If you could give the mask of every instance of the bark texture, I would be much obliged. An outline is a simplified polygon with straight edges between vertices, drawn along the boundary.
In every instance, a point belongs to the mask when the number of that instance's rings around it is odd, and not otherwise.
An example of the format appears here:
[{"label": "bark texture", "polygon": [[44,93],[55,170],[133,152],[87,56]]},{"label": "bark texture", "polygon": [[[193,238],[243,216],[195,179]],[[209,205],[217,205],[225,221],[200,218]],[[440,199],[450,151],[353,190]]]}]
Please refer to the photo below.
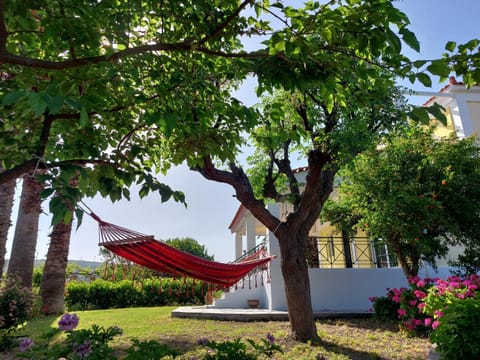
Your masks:
[{"label": "bark texture", "polygon": [[[0,278],[2,278],[4,266],[5,266],[6,244],[8,237],[8,232],[11,225],[11,216],[14,199],[15,187],[16,184],[15,179],[7,182],[0,185]],[[0,166],[0,171],[2,170]]]},{"label": "bark texture", "polygon": [[31,289],[36,248],[38,233],[38,227],[41,210],[41,202],[40,193],[43,188],[43,184],[38,181],[31,175],[24,175],[23,180],[22,191],[12,247],[11,255],[8,268],[8,275],[18,277],[23,287]]},{"label": "bark texture", "polygon": [[310,285],[306,255],[304,250],[307,239],[307,235],[303,234],[296,235],[291,232],[284,232],[278,235],[279,240],[282,246],[280,246],[281,254],[281,268],[285,286],[285,291],[288,309],[289,319],[293,335],[298,341],[317,340],[317,334],[313,311],[312,307]]},{"label": "bark texture", "polygon": [[72,227],[72,223],[66,224],[63,221],[53,227],[52,233],[50,235],[50,242],[40,289],[42,304],[42,311],[46,314],[59,314],[64,312],[65,308],[64,296],[66,276],[66,271],[68,263],[68,257],[71,231]]}]

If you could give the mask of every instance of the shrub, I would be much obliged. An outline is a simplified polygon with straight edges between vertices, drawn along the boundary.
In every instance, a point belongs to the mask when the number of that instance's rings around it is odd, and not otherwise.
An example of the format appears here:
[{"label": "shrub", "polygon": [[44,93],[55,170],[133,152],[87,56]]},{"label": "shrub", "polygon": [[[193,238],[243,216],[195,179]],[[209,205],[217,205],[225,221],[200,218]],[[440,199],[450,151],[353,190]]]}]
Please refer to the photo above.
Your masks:
[{"label": "shrub", "polygon": [[165,344],[161,344],[156,341],[152,340],[148,341],[140,341],[136,339],[132,339],[132,346],[126,350],[127,355],[123,360],[133,360],[156,359],[173,358],[181,354],[181,353],[173,349],[169,346]]},{"label": "shrub", "polygon": [[[261,356],[265,356],[269,358],[273,357],[275,352],[283,352],[280,346],[275,343],[275,339],[273,335],[269,333],[259,344],[250,339],[246,339],[246,343],[237,338],[235,341],[216,342],[203,338],[197,339],[197,344],[205,346],[211,349],[214,352],[208,352],[204,357],[205,360],[253,360],[257,359]],[[248,343],[251,347],[246,347]]]},{"label": "shrub", "polygon": [[373,299],[374,316],[383,321],[397,321],[403,329],[411,334],[424,335],[430,331],[430,327],[424,322],[427,317],[423,310],[425,305],[423,302],[429,290],[433,285],[433,279],[422,279],[414,277],[409,280],[409,288],[389,289],[387,293],[386,298],[382,297]]},{"label": "shrub", "polygon": [[387,322],[394,322],[398,321],[398,311],[400,307],[398,303],[394,302],[391,298],[393,296],[392,294],[382,297],[377,297],[369,299],[373,302],[374,317],[380,321]]},{"label": "shrub", "polygon": [[130,307],[141,306],[155,306],[185,304],[203,304],[206,287],[205,283],[186,279],[160,278],[162,279],[148,279],[141,283],[134,283],[130,280],[125,280],[117,282],[111,282],[103,280],[96,280],[90,283],[82,282],[71,282],[67,284],[65,301],[67,306],[70,310],[77,309],[100,309]]},{"label": "shrub", "polygon": [[33,303],[33,295],[30,290],[21,286],[19,280],[12,278],[7,278],[0,288],[0,329],[14,330],[19,326],[25,323],[32,315]]},{"label": "shrub", "polygon": [[425,305],[424,312],[436,319],[438,319],[441,313],[446,307],[457,299],[480,298],[480,275],[472,275],[465,278],[461,278],[456,276],[449,277],[447,280],[435,279],[435,285],[429,289],[427,297],[425,299]]},{"label": "shrub", "polygon": [[[33,340],[27,337],[20,339],[19,348],[20,354],[17,356],[29,359],[51,359],[62,358],[77,359],[87,357],[91,359],[113,360],[117,359],[115,352],[108,344],[116,336],[122,333],[121,329],[115,326],[106,329],[97,325],[93,325],[88,329],[75,330],[79,322],[77,315],[66,313],[61,318],[58,323],[58,329],[55,329],[46,335],[47,343],[39,345],[34,344]],[[64,343],[50,346],[50,341],[57,333],[65,330],[67,335]]]},{"label": "shrub", "polygon": [[480,299],[463,299],[455,298],[444,310],[441,320],[436,328],[431,335],[430,340],[437,344],[437,349],[443,358],[451,360],[464,359],[480,359],[480,328],[478,325],[480,322]]}]

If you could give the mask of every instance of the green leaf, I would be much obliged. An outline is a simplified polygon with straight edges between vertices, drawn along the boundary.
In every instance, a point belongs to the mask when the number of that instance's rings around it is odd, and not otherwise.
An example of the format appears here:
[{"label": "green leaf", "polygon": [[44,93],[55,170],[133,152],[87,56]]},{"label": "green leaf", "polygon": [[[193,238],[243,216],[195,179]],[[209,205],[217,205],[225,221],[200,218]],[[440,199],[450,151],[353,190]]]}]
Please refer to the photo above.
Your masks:
[{"label": "green leaf", "polygon": [[420,45],[417,38],[416,38],[415,34],[406,28],[402,28],[398,31],[402,36],[403,41],[410,47],[414,50],[418,52],[420,51]]},{"label": "green leaf", "polygon": [[445,109],[437,103],[434,103],[432,106],[426,107],[427,111],[431,114],[445,126],[447,125],[447,118],[445,114]]},{"label": "green leaf", "polygon": [[456,42],[454,41],[448,41],[445,46],[445,49],[451,52],[453,52],[455,50],[456,46]]},{"label": "green leaf", "polygon": [[70,224],[72,220],[73,216],[73,212],[69,210],[67,210],[64,215],[63,220],[64,223],[66,224]]},{"label": "green leaf", "polygon": [[81,225],[83,221],[83,219],[84,211],[78,208],[75,208],[75,213],[77,221],[77,224],[76,229],[78,230]]},{"label": "green leaf", "polygon": [[401,42],[397,35],[392,31],[389,29],[387,29],[387,39],[390,45],[393,49],[395,53],[400,53],[402,47]]},{"label": "green leaf", "polygon": [[21,90],[13,92],[12,92],[5,95],[2,100],[2,105],[5,106],[10,105],[16,102],[24,97],[27,93],[27,91],[25,90]]},{"label": "green leaf", "polygon": [[80,125],[82,128],[87,126],[86,125],[88,124],[88,114],[85,107],[82,107],[80,110]]},{"label": "green leaf", "polygon": [[417,60],[419,61],[414,61],[413,64],[417,69],[421,68],[423,66],[428,62],[424,60]]},{"label": "green leaf", "polygon": [[47,103],[44,98],[40,93],[30,93],[28,96],[28,102],[31,108],[36,115],[40,115],[44,113],[47,107]]},{"label": "green leaf", "polygon": [[437,75],[443,77],[447,77],[449,76],[451,71],[447,63],[441,60],[435,60],[431,62],[431,63],[427,68],[427,70],[431,72],[432,74]]},{"label": "green leaf", "polygon": [[430,118],[426,109],[427,108],[422,107],[418,107],[414,109],[407,115],[411,118],[411,119],[418,122],[423,124],[427,124],[430,122]]},{"label": "green leaf", "polygon": [[424,73],[419,73],[416,75],[418,80],[425,86],[427,87],[431,87],[432,86],[432,82],[430,77],[426,74]]},{"label": "green leaf", "polygon": [[47,101],[49,112],[50,114],[54,114],[58,113],[61,109],[64,103],[65,98],[62,96],[55,96],[53,97],[49,97]]},{"label": "green leaf", "polygon": [[334,95],[330,93],[326,96],[326,97],[325,101],[328,114],[329,113],[331,113],[333,109],[334,105]]},{"label": "green leaf", "polygon": [[46,199],[47,198],[54,193],[55,190],[52,188],[46,188],[41,191],[40,196],[42,199]]}]

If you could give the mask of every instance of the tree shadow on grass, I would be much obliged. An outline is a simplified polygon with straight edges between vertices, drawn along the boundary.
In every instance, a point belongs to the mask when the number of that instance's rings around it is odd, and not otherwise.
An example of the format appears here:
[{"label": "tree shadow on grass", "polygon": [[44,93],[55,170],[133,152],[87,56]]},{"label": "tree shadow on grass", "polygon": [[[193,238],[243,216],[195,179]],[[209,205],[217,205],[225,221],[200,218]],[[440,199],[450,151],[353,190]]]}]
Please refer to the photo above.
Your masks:
[{"label": "tree shadow on grass", "polygon": [[372,317],[368,318],[362,318],[340,319],[332,319],[316,321],[321,325],[323,324],[330,325],[336,325],[345,326],[362,329],[369,330],[387,331],[395,333],[398,333],[402,331],[400,328],[398,323],[393,322],[386,322],[380,321]]},{"label": "tree shadow on grass", "polygon": [[[378,353],[358,350],[346,346],[335,344],[335,343],[323,340],[319,340],[321,341],[314,345],[325,349],[336,354],[341,354],[347,356],[352,360],[362,360],[383,359]],[[318,358],[321,359],[321,357]]]}]

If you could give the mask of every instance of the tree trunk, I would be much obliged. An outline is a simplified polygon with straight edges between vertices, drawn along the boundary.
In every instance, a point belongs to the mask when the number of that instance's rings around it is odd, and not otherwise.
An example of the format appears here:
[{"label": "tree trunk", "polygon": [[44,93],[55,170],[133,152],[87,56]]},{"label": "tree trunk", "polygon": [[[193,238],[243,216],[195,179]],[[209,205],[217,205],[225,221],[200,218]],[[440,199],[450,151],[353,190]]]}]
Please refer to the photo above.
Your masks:
[{"label": "tree trunk", "polygon": [[300,234],[291,230],[277,234],[281,245],[280,247],[281,255],[281,268],[284,280],[286,297],[291,328],[293,334],[296,340],[304,342],[318,339],[312,306],[310,286],[305,250],[305,245],[308,239],[308,234]]},{"label": "tree trunk", "polygon": [[31,175],[24,175],[23,180],[22,191],[13,242],[11,255],[8,268],[8,276],[17,276],[24,287],[31,289],[36,248],[38,233],[38,227],[41,210],[41,202],[40,193],[43,188],[43,184],[38,181]]},{"label": "tree trunk", "polygon": [[[391,247],[393,251],[396,256],[406,278],[409,279],[418,275],[419,265],[419,257],[411,256],[406,255],[400,245],[400,241],[398,237],[390,237],[387,242]],[[411,261],[409,263],[409,257]]]},{"label": "tree trunk", "polygon": [[[8,232],[11,225],[11,216],[14,199],[16,180],[11,180],[3,184],[0,184],[0,280],[3,274],[3,269],[5,265],[6,244],[8,237]],[[2,169],[0,165],[0,172]]]},{"label": "tree trunk", "polygon": [[66,273],[68,262],[68,257],[71,231],[72,227],[72,222],[66,225],[63,221],[53,227],[52,233],[50,235],[50,242],[43,274],[40,291],[42,303],[42,311],[46,314],[56,314],[63,313],[65,309],[64,293],[65,289]]}]

